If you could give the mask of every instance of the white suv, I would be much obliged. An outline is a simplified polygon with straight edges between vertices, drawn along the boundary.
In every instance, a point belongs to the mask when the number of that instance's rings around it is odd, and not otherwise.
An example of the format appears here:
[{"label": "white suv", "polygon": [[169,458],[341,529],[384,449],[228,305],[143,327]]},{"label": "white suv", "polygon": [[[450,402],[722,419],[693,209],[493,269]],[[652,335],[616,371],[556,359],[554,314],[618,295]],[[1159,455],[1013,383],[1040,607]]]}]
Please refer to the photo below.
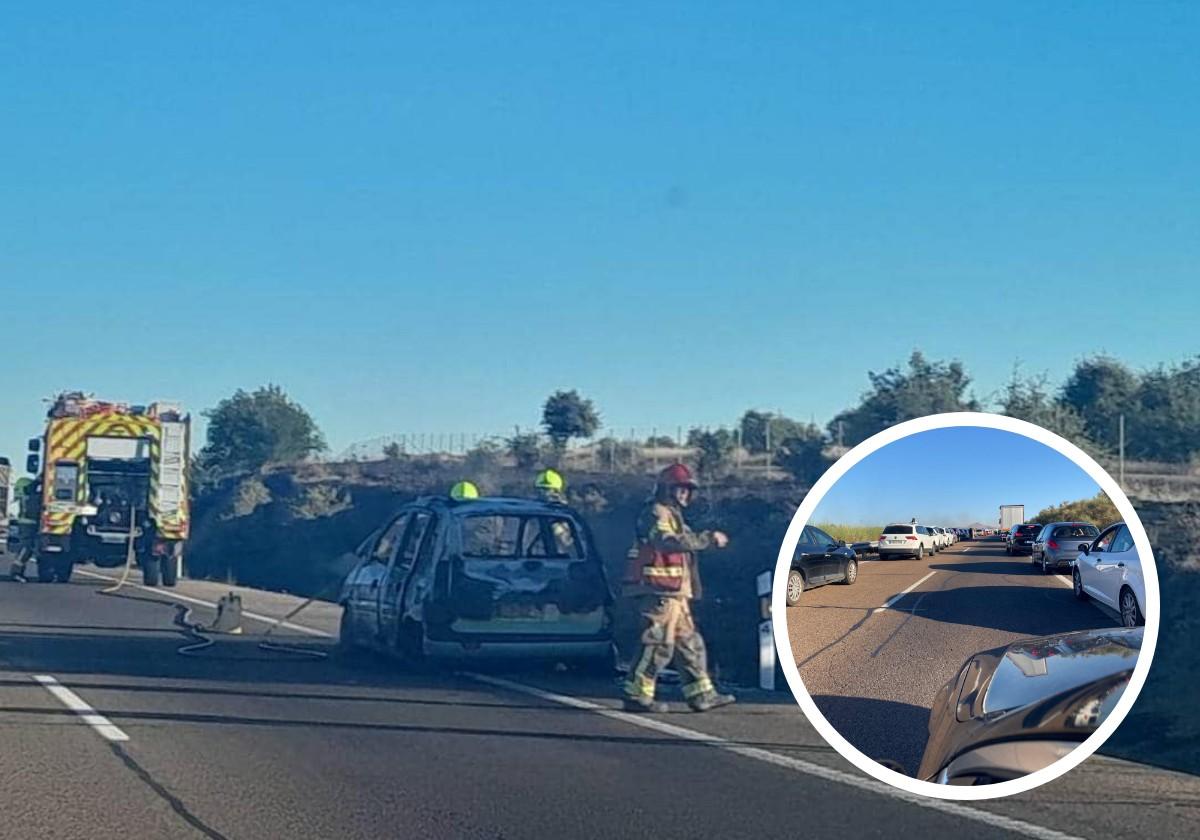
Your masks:
[{"label": "white suv", "polygon": [[880,559],[888,559],[892,557],[906,557],[921,559],[927,554],[935,554],[938,548],[933,531],[927,527],[910,523],[895,523],[885,527],[879,538],[878,550]]}]

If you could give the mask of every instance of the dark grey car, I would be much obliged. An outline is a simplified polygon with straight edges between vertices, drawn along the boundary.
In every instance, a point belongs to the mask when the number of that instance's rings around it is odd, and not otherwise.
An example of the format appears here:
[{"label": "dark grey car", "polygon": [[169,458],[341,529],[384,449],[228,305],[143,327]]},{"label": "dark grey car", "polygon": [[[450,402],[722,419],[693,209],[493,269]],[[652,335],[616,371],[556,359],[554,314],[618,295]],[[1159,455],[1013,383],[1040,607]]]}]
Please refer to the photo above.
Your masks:
[{"label": "dark grey car", "polygon": [[1049,574],[1059,568],[1065,567],[1069,568],[1079,554],[1081,547],[1087,545],[1098,537],[1100,532],[1096,526],[1085,522],[1054,522],[1044,526],[1031,545],[1031,561],[1036,566],[1040,566],[1043,573]]},{"label": "dark grey car", "polygon": [[1143,627],[1091,630],[1019,641],[1011,645],[982,652],[971,657],[935,697],[930,714],[929,737],[917,778],[942,784],[965,785],[992,784],[1026,776],[1070,753],[1099,727],[1115,707],[1131,677],[1141,648]]}]

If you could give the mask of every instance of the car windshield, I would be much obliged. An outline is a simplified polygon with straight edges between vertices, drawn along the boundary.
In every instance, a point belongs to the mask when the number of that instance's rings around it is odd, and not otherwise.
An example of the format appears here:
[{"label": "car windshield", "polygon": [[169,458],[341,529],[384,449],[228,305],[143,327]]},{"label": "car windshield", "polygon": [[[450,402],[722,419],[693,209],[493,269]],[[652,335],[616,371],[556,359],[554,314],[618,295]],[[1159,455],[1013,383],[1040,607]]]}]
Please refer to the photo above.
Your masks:
[{"label": "car windshield", "polygon": [[499,514],[482,514],[465,517],[462,527],[463,557],[516,559],[529,558],[583,559],[582,546],[573,520],[567,516]]},{"label": "car windshield", "polygon": [[889,525],[883,530],[883,534],[913,534],[915,529],[913,525]]},{"label": "car windshield", "polygon": [[1066,538],[1092,539],[1099,535],[1099,531],[1097,527],[1089,524],[1077,524],[1073,525],[1064,525],[1056,527],[1053,532],[1052,536],[1059,539]]}]

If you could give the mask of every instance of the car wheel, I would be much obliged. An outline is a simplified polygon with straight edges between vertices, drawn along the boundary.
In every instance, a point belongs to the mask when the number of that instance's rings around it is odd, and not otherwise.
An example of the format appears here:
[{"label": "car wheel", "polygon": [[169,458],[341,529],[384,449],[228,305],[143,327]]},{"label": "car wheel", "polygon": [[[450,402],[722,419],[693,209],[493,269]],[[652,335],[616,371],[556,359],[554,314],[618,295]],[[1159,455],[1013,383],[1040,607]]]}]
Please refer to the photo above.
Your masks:
[{"label": "car wheel", "polygon": [[1120,610],[1122,625],[1128,628],[1139,626],[1145,622],[1135,595],[1131,589],[1124,587],[1121,592],[1119,599]]},{"label": "car wheel", "polygon": [[924,556],[924,550],[923,545],[918,547],[918,552],[916,556],[916,560],[922,560]]},{"label": "car wheel", "polygon": [[857,579],[857,561],[854,559],[849,559],[844,572],[843,582],[844,584],[851,585],[855,583]]},{"label": "car wheel", "polygon": [[1048,575],[1051,573],[1051,569],[1044,555],[1043,556],[1040,562],[1041,570],[1044,575]]},{"label": "car wheel", "polygon": [[1088,596],[1082,586],[1079,570],[1077,568],[1073,570],[1072,579],[1073,592],[1076,598],[1080,600],[1088,600]]},{"label": "car wheel", "polygon": [[791,570],[788,577],[786,593],[786,606],[794,606],[798,604],[804,590],[804,580],[802,574],[796,570]]}]

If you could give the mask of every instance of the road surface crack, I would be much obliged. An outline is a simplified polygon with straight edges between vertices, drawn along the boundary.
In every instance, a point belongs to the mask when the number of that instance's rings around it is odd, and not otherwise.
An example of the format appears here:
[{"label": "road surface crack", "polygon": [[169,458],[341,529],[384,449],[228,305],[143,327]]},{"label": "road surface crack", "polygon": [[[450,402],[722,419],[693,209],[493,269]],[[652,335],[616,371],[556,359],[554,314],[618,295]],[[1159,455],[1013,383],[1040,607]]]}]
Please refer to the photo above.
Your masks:
[{"label": "road surface crack", "polygon": [[209,826],[189,810],[182,800],[160,783],[117,743],[110,746],[115,756],[156,795],[165,802],[180,818],[205,836],[214,840],[229,840],[226,836]]}]

